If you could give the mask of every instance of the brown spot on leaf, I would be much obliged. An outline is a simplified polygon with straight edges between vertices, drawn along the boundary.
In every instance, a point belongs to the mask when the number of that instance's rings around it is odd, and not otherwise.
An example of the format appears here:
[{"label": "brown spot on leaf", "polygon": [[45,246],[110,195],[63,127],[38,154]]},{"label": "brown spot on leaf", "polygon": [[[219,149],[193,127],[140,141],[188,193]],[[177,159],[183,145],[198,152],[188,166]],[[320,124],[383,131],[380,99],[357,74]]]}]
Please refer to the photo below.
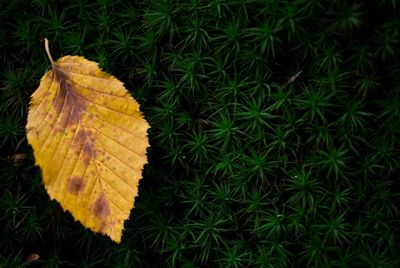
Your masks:
[{"label": "brown spot on leaf", "polygon": [[92,137],[90,137],[84,127],[81,127],[75,135],[73,145],[72,143],[72,148],[74,152],[77,156],[81,155],[84,164],[87,166],[90,164],[91,159],[96,157],[96,151],[94,145],[92,141]]},{"label": "brown spot on leaf", "polygon": [[82,177],[71,177],[68,184],[68,190],[71,194],[76,195],[77,195],[84,190],[85,187],[85,183]]},{"label": "brown spot on leaf", "polygon": [[[56,131],[63,131],[68,127],[78,125],[82,120],[83,114],[87,106],[87,102],[84,96],[78,90],[74,84],[70,82],[68,74],[60,69],[55,68],[56,78],[60,85],[58,91],[54,104],[58,113],[62,112],[67,113],[67,116],[63,116],[63,122],[56,127]],[[79,125],[79,129],[74,138],[73,149],[76,155],[82,154],[83,161],[86,166],[88,166],[92,158],[94,158],[96,154],[94,147],[94,139],[92,131],[85,129],[83,125]]]},{"label": "brown spot on leaf", "polygon": [[95,216],[103,221],[105,221],[105,218],[110,214],[110,210],[108,202],[106,199],[105,195],[102,193],[100,193],[99,197],[98,197],[93,206],[93,212]]},{"label": "brown spot on leaf", "polygon": [[[58,115],[61,113],[65,113],[64,116],[60,117],[62,120],[55,129],[55,130],[59,132],[70,126],[76,125],[81,121],[83,113],[87,106],[87,103],[75,86],[70,82],[67,74],[59,69],[55,68],[54,71],[56,76],[55,79],[59,82],[59,87],[53,105],[56,109]],[[58,116],[55,117],[58,118]]]},{"label": "brown spot on leaf", "polygon": [[83,149],[83,160],[85,164],[85,165],[89,165],[91,159],[96,157],[96,151],[95,151],[93,143],[87,141],[85,147]]},{"label": "brown spot on leaf", "polygon": [[75,133],[74,141],[72,145],[72,147],[74,151],[77,155],[79,155],[85,144],[86,140],[86,133],[84,129],[82,127],[81,130],[80,128],[76,134]]},{"label": "brown spot on leaf", "polygon": [[72,102],[70,103],[74,102],[74,108],[70,116],[68,124],[70,126],[76,125],[81,121],[84,107],[85,104],[81,101],[76,99],[76,97],[73,97],[73,95],[70,95],[71,97],[68,99]]}]

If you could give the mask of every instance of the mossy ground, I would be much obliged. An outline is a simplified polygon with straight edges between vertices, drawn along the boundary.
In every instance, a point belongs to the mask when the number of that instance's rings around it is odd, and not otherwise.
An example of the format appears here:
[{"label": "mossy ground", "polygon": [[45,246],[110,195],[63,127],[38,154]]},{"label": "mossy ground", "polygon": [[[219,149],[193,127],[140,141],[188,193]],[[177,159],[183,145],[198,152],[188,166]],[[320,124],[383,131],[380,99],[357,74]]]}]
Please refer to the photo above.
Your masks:
[{"label": "mossy ground", "polygon": [[[399,3],[395,0],[355,1],[292,0],[260,0],[204,1],[146,0],[130,4],[126,1],[52,0],[0,1],[0,150],[0,262],[2,267],[343,267],[400,267],[399,174],[400,152],[400,22]],[[31,149],[27,144],[24,131],[30,94],[37,88],[40,79],[49,66],[41,41],[45,37],[50,40],[54,58],[69,54],[80,55],[100,63],[103,68],[123,81],[139,102],[150,125],[149,163],[145,168],[134,210],[126,223],[122,243],[117,245],[105,237],[87,231],[48,197],[41,182],[40,170],[35,167]],[[41,255],[37,261],[28,263],[26,259],[32,252]]]}]

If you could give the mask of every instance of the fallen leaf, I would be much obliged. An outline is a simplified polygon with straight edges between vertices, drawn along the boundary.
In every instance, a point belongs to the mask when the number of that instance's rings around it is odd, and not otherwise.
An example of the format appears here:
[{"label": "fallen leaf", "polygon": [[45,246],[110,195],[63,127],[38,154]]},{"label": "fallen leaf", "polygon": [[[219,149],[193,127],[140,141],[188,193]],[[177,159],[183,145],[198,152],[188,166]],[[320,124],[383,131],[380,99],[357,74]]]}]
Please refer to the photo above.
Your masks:
[{"label": "fallen leaf", "polygon": [[48,47],[48,42],[45,38],[45,45],[52,67],[42,78],[38,89],[32,94],[30,104],[26,128],[28,141],[33,148],[36,164],[40,166],[45,187],[50,197],[57,200],[64,209],[68,211],[87,228],[109,236],[115,242],[120,242],[124,225],[124,221],[128,218],[138,191],[138,183],[142,176],[142,170],[147,161],[146,150],[149,145],[147,136],[148,124],[139,109],[139,104],[128,92],[121,81],[101,70],[97,63],[78,56],[65,56],[56,61],[52,59]]}]

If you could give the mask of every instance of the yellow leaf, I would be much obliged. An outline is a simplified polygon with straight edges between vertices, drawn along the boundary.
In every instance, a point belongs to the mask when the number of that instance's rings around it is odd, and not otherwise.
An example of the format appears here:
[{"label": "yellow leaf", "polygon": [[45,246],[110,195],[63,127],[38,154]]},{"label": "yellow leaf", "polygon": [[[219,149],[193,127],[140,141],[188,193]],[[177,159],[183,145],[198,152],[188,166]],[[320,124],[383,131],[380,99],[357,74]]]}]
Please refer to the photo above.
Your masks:
[{"label": "yellow leaf", "polygon": [[28,141],[32,146],[37,165],[41,168],[44,185],[51,198],[55,199],[79,221],[86,227],[93,231],[108,235],[113,241],[120,242],[124,225],[124,221],[128,218],[138,191],[138,181],[140,180],[143,167],[147,162],[146,150],[149,145],[147,135],[148,124],[143,117],[139,109],[139,104],[131,97],[121,81],[101,70],[96,63],[79,56],[65,56],[54,62],[49,52],[47,39],[45,39],[46,50],[53,68],[43,76],[38,89],[32,94],[26,127]]}]

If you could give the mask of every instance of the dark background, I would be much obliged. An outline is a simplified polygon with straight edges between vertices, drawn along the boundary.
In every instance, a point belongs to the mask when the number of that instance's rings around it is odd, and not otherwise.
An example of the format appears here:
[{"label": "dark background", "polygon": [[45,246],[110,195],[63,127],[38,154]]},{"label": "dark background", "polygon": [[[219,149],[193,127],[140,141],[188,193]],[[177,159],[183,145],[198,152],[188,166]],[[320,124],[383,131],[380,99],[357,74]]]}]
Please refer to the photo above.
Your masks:
[{"label": "dark background", "polygon": [[[137,1],[133,5],[121,0],[13,1],[1,0],[0,8],[0,267],[338,267],[400,267],[399,222],[399,191],[400,73],[399,52],[400,30],[399,3],[394,0],[359,1],[277,0],[187,1],[159,0]],[[150,148],[134,209],[126,222],[121,244],[115,244],[106,237],[87,231],[45,193],[39,168],[35,166],[31,147],[26,143],[25,130],[29,98],[50,66],[43,47],[44,37],[49,38],[52,55],[56,59],[64,55],[81,55],[100,64],[102,68],[122,81],[138,101],[149,125]],[[37,253],[39,260],[28,261]]]}]

